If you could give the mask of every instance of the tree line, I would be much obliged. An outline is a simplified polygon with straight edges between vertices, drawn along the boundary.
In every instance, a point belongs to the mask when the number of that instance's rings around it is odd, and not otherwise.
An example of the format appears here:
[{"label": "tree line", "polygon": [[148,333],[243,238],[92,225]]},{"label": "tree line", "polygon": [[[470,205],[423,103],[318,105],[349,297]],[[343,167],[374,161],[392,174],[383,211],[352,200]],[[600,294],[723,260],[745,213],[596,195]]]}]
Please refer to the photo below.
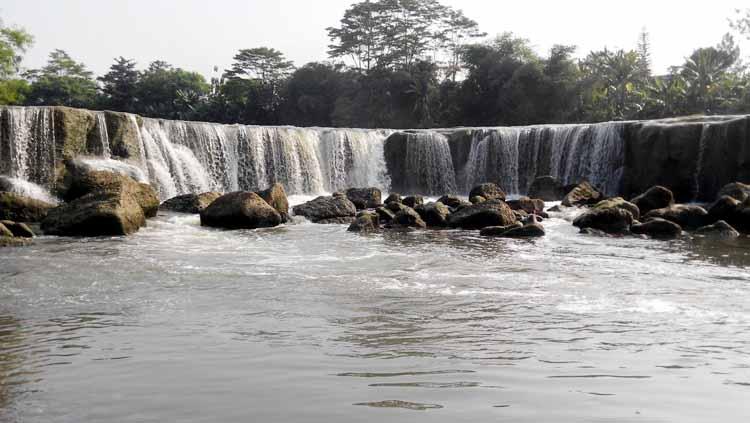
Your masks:
[{"label": "tree line", "polygon": [[59,105],[130,112],[160,118],[266,125],[413,128],[425,127],[517,125],[659,118],[693,114],[750,113],[750,77],[732,33],[750,38],[750,8],[730,18],[730,31],[716,45],[697,48],[682,64],[671,67],[666,74],[656,75],[652,71],[649,34],[644,30],[632,50],[595,50],[578,60],[575,46],[557,45],[544,55],[534,51],[529,40],[508,32],[488,40],[475,21],[436,0],[364,0],[346,10],[338,26],[326,29],[331,42],[327,60],[296,67],[282,52],[266,46],[239,50],[230,68],[208,81],[200,74],[158,60],[139,70],[136,61],[118,56],[107,73],[98,77],[61,49],[51,52],[46,67],[28,70],[22,68],[23,55],[33,43],[33,37],[21,28],[4,26],[0,20],[0,105]]}]

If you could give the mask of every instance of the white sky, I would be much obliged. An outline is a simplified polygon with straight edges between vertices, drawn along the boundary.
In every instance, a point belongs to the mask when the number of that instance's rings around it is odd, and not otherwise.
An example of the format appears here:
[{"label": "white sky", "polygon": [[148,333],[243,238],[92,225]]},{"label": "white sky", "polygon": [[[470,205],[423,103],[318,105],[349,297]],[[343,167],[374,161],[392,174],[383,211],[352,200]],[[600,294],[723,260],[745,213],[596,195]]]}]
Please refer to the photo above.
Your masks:
[{"label": "white sky", "polygon": [[[307,62],[326,59],[328,41],[325,28],[336,24],[353,0],[1,0],[0,14],[6,25],[24,26],[37,40],[23,62],[26,68],[42,67],[51,49],[62,48],[98,74],[105,73],[115,57],[122,56],[136,59],[141,69],[156,58],[211,77],[213,67],[227,68],[238,49],[267,46],[281,50],[299,66]],[[491,35],[511,31],[532,41],[537,50],[544,52],[557,43],[578,45],[580,56],[595,48],[634,48],[641,28],[645,26],[651,35],[654,70],[662,73],[671,65],[677,65],[697,47],[715,45],[729,29],[727,21],[737,8],[750,7],[748,0],[677,1],[669,0],[511,0],[442,0],[447,4],[461,9],[480,24],[481,29]],[[750,58],[750,44],[743,41],[743,57]]]}]

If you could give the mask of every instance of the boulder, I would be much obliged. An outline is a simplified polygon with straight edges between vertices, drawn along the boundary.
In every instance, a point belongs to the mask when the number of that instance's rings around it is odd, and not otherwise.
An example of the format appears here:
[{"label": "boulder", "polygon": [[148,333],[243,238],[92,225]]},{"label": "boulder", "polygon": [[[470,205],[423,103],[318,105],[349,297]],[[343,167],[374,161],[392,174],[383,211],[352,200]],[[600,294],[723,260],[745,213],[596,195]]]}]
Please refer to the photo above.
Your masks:
[{"label": "boulder", "polygon": [[493,183],[486,183],[477,186],[472,189],[469,194],[469,198],[477,197],[481,197],[487,200],[491,200],[495,199],[504,201],[506,199],[506,195],[504,191],[497,185]]},{"label": "boulder", "polygon": [[462,201],[459,197],[450,195],[444,195],[438,199],[438,203],[439,202],[450,208],[456,208],[460,206],[463,202]]},{"label": "boulder", "polygon": [[501,235],[501,237],[508,238],[532,238],[541,237],[545,236],[545,231],[542,225],[538,223],[531,223],[519,227],[513,228],[506,232]]},{"label": "boulder", "polygon": [[0,221],[0,225],[4,226],[8,230],[11,232],[11,236],[21,238],[33,238],[35,235],[29,226],[23,223],[19,223],[11,221],[4,220]]},{"label": "boulder", "polygon": [[15,234],[2,222],[0,222],[0,238],[6,237],[9,238],[14,238]]},{"label": "boulder", "polygon": [[377,188],[372,187],[368,188],[351,188],[346,191],[346,196],[355,206],[359,210],[374,208],[380,207],[382,205],[381,200],[382,192]]},{"label": "boulder", "polygon": [[403,204],[404,203],[399,202],[391,201],[393,202],[386,203],[385,208],[391,211],[394,215],[399,212],[405,208],[409,207]]},{"label": "boulder", "polygon": [[733,227],[725,221],[721,220],[711,225],[702,227],[696,230],[694,234],[704,237],[719,239],[734,239],[739,237],[740,233]]},{"label": "boulder", "polygon": [[386,205],[393,202],[400,203],[402,202],[402,198],[400,194],[396,193],[391,193],[386,199],[384,202]]},{"label": "boulder", "polygon": [[217,192],[205,192],[207,193],[195,194],[187,194],[174,197],[164,202],[160,206],[161,209],[180,213],[193,214],[199,214],[214,201],[222,195]]},{"label": "boulder", "polygon": [[750,197],[750,185],[744,184],[739,182],[735,182],[726,185],[722,188],[720,190],[716,197],[729,196],[741,202],[744,201]]},{"label": "boulder", "polygon": [[621,234],[629,232],[630,227],[633,223],[634,219],[632,214],[628,211],[624,209],[615,207],[610,208],[592,209],[579,216],[574,220],[573,225],[581,229],[590,228],[600,230],[610,234]]},{"label": "boulder", "polygon": [[481,236],[490,237],[499,237],[512,229],[521,228],[525,225],[519,222],[517,222],[510,225],[504,226],[496,226],[488,227],[481,229],[480,234]]},{"label": "boulder", "polygon": [[676,223],[686,229],[696,229],[706,225],[710,219],[706,210],[699,206],[693,205],[683,205],[675,205],[665,208],[653,210],[645,215],[645,220],[652,218],[662,218]]},{"label": "boulder", "polygon": [[75,167],[75,161],[67,161],[68,168],[71,172],[70,186],[63,197],[70,202],[91,194],[118,193],[123,192],[133,197],[143,210],[144,215],[148,218],[156,216],[160,204],[156,192],[149,184],[141,183],[126,175],[107,171],[90,170],[85,167]]},{"label": "boulder", "polygon": [[572,188],[565,196],[562,201],[562,205],[566,207],[582,206],[595,204],[602,200],[602,194],[595,189],[589,182],[585,181]]},{"label": "boulder", "polygon": [[275,183],[268,189],[256,192],[256,194],[266,201],[266,202],[278,212],[282,219],[282,223],[289,221],[289,205],[287,196],[283,184]]},{"label": "boulder", "polygon": [[328,197],[322,196],[293,208],[294,214],[298,216],[303,216],[314,223],[327,224],[334,224],[351,223],[354,219],[357,213],[356,207],[345,195],[335,195]]},{"label": "boulder", "polygon": [[282,224],[282,216],[275,209],[256,193],[240,191],[227,194],[220,197],[200,213],[201,226],[229,229],[252,229],[274,227]]},{"label": "boulder", "polygon": [[391,221],[391,226],[399,227],[412,228],[423,229],[427,227],[427,225],[422,219],[418,213],[413,209],[408,207],[404,207],[404,208],[396,214],[392,222]]},{"label": "boulder", "polygon": [[653,238],[662,239],[673,239],[679,237],[682,232],[682,228],[676,223],[660,218],[653,218],[648,221],[643,223],[635,224],[631,226],[631,232],[635,234],[646,235]]},{"label": "boulder", "polygon": [[386,223],[390,223],[393,219],[395,217],[395,213],[385,207],[380,207],[375,210],[375,211],[378,215],[381,222]]},{"label": "boulder", "polygon": [[723,195],[712,204],[708,210],[709,218],[712,221],[724,220],[728,222],[733,222],[737,217],[742,205],[742,202],[731,196],[727,195]]},{"label": "boulder", "polygon": [[637,206],[642,214],[646,214],[652,210],[669,207],[675,203],[673,192],[662,186],[654,186],[642,194],[632,199],[631,202]]},{"label": "boulder", "polygon": [[404,198],[402,202],[405,205],[411,208],[414,208],[420,205],[424,205],[424,200],[422,196],[416,195],[414,196],[409,196]]},{"label": "boulder", "polygon": [[464,207],[451,214],[448,219],[449,226],[454,228],[469,229],[481,229],[492,226],[509,226],[517,221],[516,217],[511,209],[504,201],[495,199]]},{"label": "boulder", "polygon": [[472,196],[474,197],[470,197],[470,204],[478,204],[486,201],[487,199],[481,196]]},{"label": "boulder", "polygon": [[555,178],[551,176],[540,176],[533,181],[528,191],[529,198],[537,198],[546,201],[560,201],[565,194],[562,184]]},{"label": "boulder", "polygon": [[49,211],[55,207],[55,205],[14,193],[8,192],[0,192],[0,220],[9,220],[19,222],[41,222],[47,215]]},{"label": "boulder", "polygon": [[535,214],[539,215],[543,213],[545,205],[543,200],[539,199],[534,199],[527,197],[522,197],[515,200],[511,200],[507,201],[508,206],[513,210],[522,210],[529,214]]},{"label": "boulder", "polygon": [[377,232],[380,228],[380,222],[379,215],[374,212],[363,212],[358,214],[354,222],[349,226],[348,230],[349,232],[368,233]]},{"label": "boulder", "polygon": [[641,214],[639,208],[635,204],[626,201],[620,197],[617,197],[605,200],[604,200],[597,203],[594,207],[594,209],[616,208],[620,208],[629,211],[632,215],[635,220],[639,219]]},{"label": "boulder", "polygon": [[435,202],[417,206],[415,209],[422,219],[426,223],[428,227],[445,227],[448,223],[448,218],[450,215],[450,210],[447,206],[440,202]]}]

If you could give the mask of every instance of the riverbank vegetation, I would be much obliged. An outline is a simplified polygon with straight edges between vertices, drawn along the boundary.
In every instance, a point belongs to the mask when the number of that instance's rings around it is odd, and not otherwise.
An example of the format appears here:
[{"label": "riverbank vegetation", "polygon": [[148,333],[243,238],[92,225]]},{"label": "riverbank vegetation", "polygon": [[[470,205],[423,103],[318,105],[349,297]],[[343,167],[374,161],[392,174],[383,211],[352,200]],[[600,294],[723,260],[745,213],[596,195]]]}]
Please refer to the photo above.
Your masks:
[{"label": "riverbank vegetation", "polygon": [[47,65],[39,69],[23,69],[21,59],[34,40],[24,29],[0,24],[0,104],[23,105],[59,105],[130,112],[152,117],[244,124],[391,128],[514,125],[660,118],[690,114],[717,114],[750,113],[750,76],[733,36],[750,37],[750,9],[731,17],[729,31],[716,45],[700,47],[664,75],[652,72],[649,35],[644,29],[631,50],[599,50],[578,57],[575,46],[557,45],[543,54],[533,50],[530,40],[508,32],[489,38],[470,17],[435,0],[373,0],[356,3],[346,10],[338,26],[326,29],[331,41],[326,59],[296,67],[283,53],[271,47],[256,47],[238,50],[231,67],[209,81],[200,74],[157,60],[142,68],[133,60],[118,56],[106,74],[97,77],[63,50],[51,51]]}]

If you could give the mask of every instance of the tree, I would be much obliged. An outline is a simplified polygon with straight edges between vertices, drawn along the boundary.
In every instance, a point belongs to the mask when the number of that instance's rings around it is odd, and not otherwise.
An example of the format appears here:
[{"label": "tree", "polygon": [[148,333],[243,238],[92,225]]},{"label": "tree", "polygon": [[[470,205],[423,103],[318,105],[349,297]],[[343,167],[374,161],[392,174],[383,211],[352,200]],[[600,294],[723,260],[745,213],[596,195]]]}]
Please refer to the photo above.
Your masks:
[{"label": "tree", "polygon": [[743,35],[747,37],[748,40],[750,40],[750,8],[744,10],[736,9],[737,16],[734,20],[730,19],[730,25],[734,30]]},{"label": "tree", "polygon": [[477,23],[465,16],[461,10],[456,10],[451,8],[447,8],[442,18],[442,27],[439,34],[440,40],[443,46],[447,49],[449,57],[446,69],[446,77],[455,82],[458,74],[462,71],[461,62],[461,58],[465,45],[469,40],[486,36],[487,34],[480,31]]},{"label": "tree", "polygon": [[33,43],[33,37],[23,29],[19,28],[4,27],[2,20],[0,20],[0,105],[7,104],[21,104],[24,100],[24,96],[27,94],[29,87],[27,82],[17,77],[20,70],[20,65],[23,59],[23,55]]},{"label": "tree", "polygon": [[642,66],[641,57],[638,52],[621,50],[614,52],[606,49],[601,51],[591,52],[580,64],[583,75],[582,83],[585,91],[585,97],[583,107],[583,114],[590,117],[594,120],[614,120],[633,119],[640,114],[644,106],[645,89],[648,83],[649,75]]},{"label": "tree", "polygon": [[283,108],[282,121],[285,123],[304,126],[333,126],[332,117],[335,107],[337,98],[341,95],[342,89],[346,80],[354,76],[341,71],[341,66],[324,63],[308,63],[294,72],[287,84],[286,102]]},{"label": "tree", "polygon": [[696,49],[682,67],[682,75],[689,84],[688,94],[691,103],[696,111],[711,113],[720,95],[723,80],[727,75],[728,70],[734,65],[738,58],[738,50],[712,47]]},{"label": "tree", "polygon": [[177,68],[163,61],[156,61],[151,63],[147,69],[141,73],[140,81],[137,86],[136,95],[139,101],[136,110],[144,115],[170,119],[182,119],[187,120],[200,116],[199,112],[210,91],[210,86],[202,75]]},{"label": "tree", "polygon": [[235,78],[256,79],[266,83],[276,83],[288,77],[294,68],[293,63],[286,60],[283,53],[272,48],[262,47],[250,49],[242,49],[234,57],[235,61],[231,68],[225,72],[225,76],[229,78]]},{"label": "tree", "polygon": [[367,0],[353,5],[346,10],[338,28],[332,27],[327,28],[328,35],[332,42],[329,46],[328,57],[335,58],[348,57],[352,59],[355,69],[361,72],[369,72],[373,67],[379,54],[380,44],[380,38],[382,30],[381,3]]},{"label": "tree", "polygon": [[639,35],[637,48],[638,56],[639,54],[640,66],[642,67],[641,71],[643,74],[650,75],[651,73],[651,52],[650,35],[645,27],[644,27]]},{"label": "tree", "polygon": [[137,93],[140,75],[136,68],[136,62],[121,56],[115,59],[115,63],[110,68],[109,72],[97,79],[102,83],[101,90],[105,97],[103,100],[105,107],[120,111],[131,112],[136,111]]},{"label": "tree", "polygon": [[32,83],[26,100],[26,104],[37,105],[64,105],[72,107],[89,108],[93,106],[96,100],[97,85],[93,77],[93,73],[87,70],[84,64],[75,61],[65,51],[57,49],[51,52],[46,66],[40,69],[28,71],[25,75]]}]

